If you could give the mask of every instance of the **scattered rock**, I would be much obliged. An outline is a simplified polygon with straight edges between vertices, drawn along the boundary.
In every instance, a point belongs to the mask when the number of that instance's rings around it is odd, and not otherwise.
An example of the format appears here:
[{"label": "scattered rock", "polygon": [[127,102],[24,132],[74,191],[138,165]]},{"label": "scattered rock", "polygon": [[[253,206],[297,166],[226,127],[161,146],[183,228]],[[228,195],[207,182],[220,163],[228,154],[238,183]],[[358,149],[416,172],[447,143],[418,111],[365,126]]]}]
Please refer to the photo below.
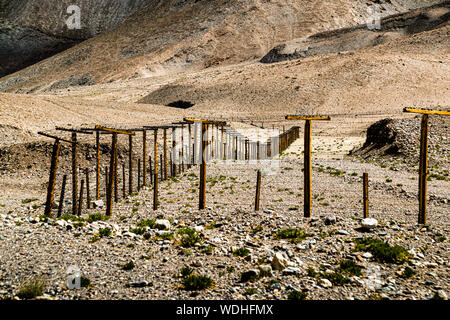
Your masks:
[{"label": "scattered rock", "polygon": [[102,200],[97,200],[93,202],[94,209],[95,208],[100,208],[100,209],[104,207],[104,201]]},{"label": "scattered rock", "polygon": [[258,277],[258,270],[256,270],[252,269],[242,273],[241,276],[241,282],[247,282],[254,279]]},{"label": "scattered rock", "polygon": [[287,258],[285,257],[283,253],[279,252],[277,252],[273,257],[271,264],[271,265],[274,270],[278,270],[280,271],[287,267],[289,262]]},{"label": "scattered rock", "polygon": [[325,217],[324,221],[325,225],[331,225],[335,224],[337,220],[336,217],[337,216],[332,215],[330,216]]},{"label": "scattered rock", "polygon": [[366,218],[362,220],[361,221],[361,227],[365,229],[372,229],[378,226],[378,221],[376,219],[372,218]]},{"label": "scattered rock", "polygon": [[443,290],[439,290],[434,294],[433,299],[438,300],[448,300],[448,297],[445,291]]},{"label": "scattered rock", "polygon": [[331,282],[327,279],[325,279],[321,278],[320,280],[319,278],[319,282],[323,287],[328,288],[332,287],[333,286]]},{"label": "scattered rock", "polygon": [[301,270],[299,268],[293,267],[288,267],[284,269],[283,269],[282,273],[284,274],[282,275],[299,275],[301,274]]}]

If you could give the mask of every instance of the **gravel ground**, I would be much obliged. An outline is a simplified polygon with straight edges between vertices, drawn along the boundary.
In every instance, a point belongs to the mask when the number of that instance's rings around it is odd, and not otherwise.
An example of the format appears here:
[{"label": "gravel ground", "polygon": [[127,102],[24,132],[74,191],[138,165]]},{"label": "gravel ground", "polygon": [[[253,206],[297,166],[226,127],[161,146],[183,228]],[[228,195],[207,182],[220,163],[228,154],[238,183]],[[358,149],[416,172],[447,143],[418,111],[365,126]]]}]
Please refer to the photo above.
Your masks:
[{"label": "gravel ground", "polygon": [[[291,291],[304,291],[308,299],[429,299],[435,297],[445,299],[449,290],[448,279],[449,195],[448,181],[429,181],[428,226],[417,225],[417,181],[409,171],[395,171],[334,153],[313,161],[313,197],[312,218],[303,218],[303,185],[302,162],[298,160],[301,144],[299,139],[287,151],[278,164],[278,173],[262,177],[261,210],[254,213],[253,204],[257,165],[233,163],[208,165],[207,209],[198,211],[198,166],[172,180],[160,182],[160,209],[152,211],[152,189],[148,188],[115,204],[112,218],[105,221],[85,222],[82,227],[70,221],[51,219],[46,222],[38,219],[44,209],[31,203],[0,206],[0,296],[6,299],[16,299],[22,281],[33,276],[46,278],[47,287],[41,299],[286,299]],[[370,253],[355,249],[354,238],[372,237],[405,247],[411,254],[410,262],[401,264],[380,262]],[[211,289],[190,291],[183,288],[181,270],[187,264],[198,275],[207,275],[215,282]],[[361,229],[362,207],[361,172],[369,172],[370,216],[378,220],[378,226],[369,230]],[[329,281],[327,275],[340,273],[339,265],[342,260],[351,260],[363,269],[360,275],[344,274],[349,281],[342,285]],[[67,289],[67,269],[75,265],[91,283],[88,287],[72,290]],[[170,225],[167,231],[160,225],[148,227],[144,236],[129,231],[142,219],[166,220]],[[296,243],[273,236],[277,232],[288,228],[300,228],[308,235]],[[200,241],[189,247],[183,247],[179,230],[187,227],[195,229]],[[416,273],[412,278],[400,277],[407,265]],[[232,253],[239,248],[248,248],[248,255],[243,258]],[[104,209],[83,209],[83,218],[93,213],[103,213]],[[99,230],[108,227],[113,231],[110,236],[98,237]],[[136,268],[126,271],[120,267],[132,260]],[[386,182],[387,174],[393,182]]]}]

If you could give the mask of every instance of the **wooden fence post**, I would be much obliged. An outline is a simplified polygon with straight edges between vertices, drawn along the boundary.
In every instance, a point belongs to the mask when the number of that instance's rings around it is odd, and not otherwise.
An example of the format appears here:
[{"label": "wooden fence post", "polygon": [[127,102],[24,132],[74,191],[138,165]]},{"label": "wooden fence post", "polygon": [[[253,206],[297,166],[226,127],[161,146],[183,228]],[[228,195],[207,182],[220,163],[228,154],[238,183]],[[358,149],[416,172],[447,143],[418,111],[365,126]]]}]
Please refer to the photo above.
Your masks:
[{"label": "wooden fence post", "polygon": [[[77,207],[78,175],[77,152],[78,148],[77,143],[73,143],[75,144],[72,144],[72,213],[73,215],[77,215],[78,209],[77,211]],[[77,142],[77,133],[73,132],[72,135],[72,141]]]},{"label": "wooden fence post", "polygon": [[87,209],[90,209],[90,191],[89,174],[89,168],[87,168],[85,169],[86,181],[86,197],[87,197],[86,201],[87,205]]},{"label": "wooden fence post", "polygon": [[56,179],[56,175],[57,169],[60,150],[60,140],[56,139],[53,146],[50,171],[48,188],[47,193],[47,197],[44,215],[50,217],[52,214],[52,210],[54,199],[54,192]]},{"label": "wooden fence post", "polygon": [[79,199],[78,210],[78,214],[76,215],[81,216],[82,208],[83,197],[84,189],[84,184],[85,182],[82,178],[81,182],[80,191]]},{"label": "wooden fence post", "polygon": [[260,197],[261,179],[261,172],[259,169],[257,172],[257,181],[256,188],[255,205],[255,211],[259,211],[260,201]]},{"label": "wooden fence post", "polygon": [[364,218],[368,218],[369,212],[368,193],[368,173],[363,173],[363,200],[364,214]]},{"label": "wooden fence post", "polygon": [[63,177],[62,186],[59,203],[58,212],[57,217],[60,217],[62,214],[63,209],[64,205],[65,187],[66,187],[67,175],[64,175]]}]

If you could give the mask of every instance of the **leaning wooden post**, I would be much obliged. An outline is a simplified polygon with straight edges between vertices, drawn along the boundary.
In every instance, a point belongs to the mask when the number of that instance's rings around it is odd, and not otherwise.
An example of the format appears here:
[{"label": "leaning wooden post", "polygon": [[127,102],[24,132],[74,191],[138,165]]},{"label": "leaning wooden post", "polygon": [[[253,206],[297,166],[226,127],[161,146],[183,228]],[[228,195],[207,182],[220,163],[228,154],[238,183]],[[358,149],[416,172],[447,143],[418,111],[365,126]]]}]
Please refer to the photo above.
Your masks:
[{"label": "leaning wooden post", "polygon": [[81,216],[82,208],[83,197],[84,189],[84,184],[85,182],[82,178],[81,182],[80,191],[78,207],[78,214],[76,215]]},{"label": "leaning wooden post", "polygon": [[129,194],[132,194],[133,190],[133,161],[132,157],[133,143],[132,135],[129,135]]},{"label": "leaning wooden post", "polygon": [[115,154],[117,151],[117,133],[113,133],[111,152],[110,168],[107,189],[107,197],[106,214],[107,216],[111,216],[112,212],[112,200],[113,194],[115,163],[116,156]]},{"label": "leaning wooden post", "polygon": [[53,214],[51,212],[54,200],[54,193],[56,178],[57,169],[60,150],[60,143],[59,139],[56,139],[53,146],[50,171],[49,182],[48,187],[46,204],[45,208],[44,215],[49,217]]},{"label": "leaning wooden post", "polygon": [[89,174],[89,168],[87,168],[85,169],[86,183],[86,205],[87,209],[90,209],[90,191]]},{"label": "leaning wooden post", "polygon": [[255,211],[259,211],[260,201],[260,196],[261,178],[261,172],[259,169],[257,172],[256,195],[255,198]]},{"label": "leaning wooden post", "polygon": [[417,113],[422,114],[421,127],[420,146],[419,169],[419,207],[418,224],[426,224],[427,220],[427,180],[428,152],[428,135],[429,119],[429,115],[443,115],[448,116],[450,115],[450,111],[445,111],[424,109],[404,108],[402,112],[406,112]]},{"label": "leaning wooden post", "polygon": [[147,185],[147,170],[146,172],[147,164],[147,145],[146,140],[147,142],[146,135],[146,130],[143,130],[143,156],[142,160],[143,160],[142,164],[143,172],[143,181],[142,185],[145,186]]},{"label": "leaning wooden post", "polygon": [[364,218],[368,218],[369,212],[368,187],[368,173],[363,173],[363,198]]},{"label": "leaning wooden post", "polygon": [[77,138],[77,133],[84,134],[92,134],[92,131],[85,130],[81,130],[69,128],[65,128],[57,127],[56,130],[71,132],[72,134],[72,141],[75,143],[72,143],[72,200],[73,202],[72,207],[73,215],[76,215],[78,211],[77,208],[77,204],[78,172],[78,157],[77,155],[78,151]]},{"label": "leaning wooden post", "polygon": [[[285,117],[288,120],[305,120],[304,148],[304,217],[311,217],[311,120],[330,120],[330,116],[298,115],[290,115]],[[282,151],[286,150],[288,146],[288,142],[287,137],[285,133],[282,134],[283,138],[281,142],[282,147],[281,148]]]},{"label": "leaning wooden post", "polygon": [[64,175],[63,177],[62,186],[59,203],[58,212],[57,217],[60,217],[62,214],[64,203],[65,190],[67,178],[67,175]]},{"label": "leaning wooden post", "polygon": [[42,132],[38,132],[39,135],[45,136],[56,140],[55,141],[53,147],[51,162],[49,178],[49,182],[47,192],[46,206],[45,207],[44,215],[51,216],[54,199],[54,193],[56,178],[58,162],[60,150],[60,142],[62,141],[67,142],[72,144],[76,144],[76,142],[51,135]]}]

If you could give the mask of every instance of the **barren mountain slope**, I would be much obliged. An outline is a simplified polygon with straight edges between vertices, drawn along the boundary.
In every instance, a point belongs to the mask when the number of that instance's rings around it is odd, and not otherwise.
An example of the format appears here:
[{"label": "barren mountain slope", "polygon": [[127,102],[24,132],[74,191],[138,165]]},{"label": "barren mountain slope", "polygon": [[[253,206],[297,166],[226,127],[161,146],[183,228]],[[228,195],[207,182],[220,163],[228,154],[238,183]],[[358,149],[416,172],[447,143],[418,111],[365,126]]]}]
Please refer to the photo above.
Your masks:
[{"label": "barren mountain slope", "polygon": [[[96,35],[112,28],[119,24],[125,18],[146,4],[150,0],[129,0],[125,1],[107,0],[9,0],[0,0],[0,77],[7,75],[42,60]],[[66,20],[72,15],[66,11],[70,5],[78,5],[81,9],[81,29],[70,30],[66,25]]]},{"label": "barren mountain slope", "polygon": [[0,89],[11,92],[25,92],[89,84],[136,77],[146,77],[186,70],[241,62],[260,58],[276,45],[293,39],[307,36],[321,31],[352,26],[366,22],[368,14],[367,6],[374,3],[381,4],[383,16],[406,11],[413,8],[429,5],[440,1],[364,1],[336,0],[321,1],[315,0],[298,1],[282,0],[278,1],[256,0],[247,0],[187,1],[175,0],[163,1],[149,0],[147,6],[139,11],[115,29],[83,43],[60,54],[1,80]]},{"label": "barren mountain slope", "polygon": [[449,23],[450,19],[450,0],[444,3],[425,8],[414,10],[404,14],[398,14],[381,19],[379,29],[369,29],[366,24],[353,27],[322,32],[305,38],[295,39],[284,44],[277,46],[260,60],[264,63],[270,63],[301,58],[314,55],[356,50],[367,47],[376,46],[391,40],[434,29]]},{"label": "barren mountain slope", "polygon": [[190,101],[196,105],[189,110],[214,110],[215,114],[226,113],[249,115],[258,118],[296,112],[343,114],[379,114],[387,112],[399,112],[405,106],[450,106],[450,91],[449,38],[450,26],[445,27],[400,39],[393,40],[379,46],[353,52],[313,56],[302,59],[271,64],[252,64],[239,68],[233,67],[190,76],[162,87],[146,96],[141,102],[165,105],[174,101],[181,100]]}]

